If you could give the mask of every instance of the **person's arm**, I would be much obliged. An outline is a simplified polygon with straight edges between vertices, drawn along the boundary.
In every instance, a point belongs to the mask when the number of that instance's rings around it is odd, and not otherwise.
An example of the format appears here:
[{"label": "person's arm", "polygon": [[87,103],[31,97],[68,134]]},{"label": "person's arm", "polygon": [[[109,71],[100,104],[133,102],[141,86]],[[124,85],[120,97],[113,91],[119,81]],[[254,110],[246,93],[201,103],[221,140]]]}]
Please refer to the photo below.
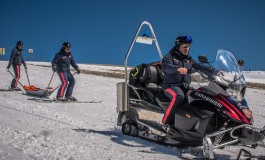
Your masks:
[{"label": "person's arm", "polygon": [[[164,56],[162,60],[162,66],[163,72],[170,75],[174,75],[178,73],[177,69],[179,68],[178,66],[173,64],[172,56],[168,54],[169,55]],[[180,61],[179,63],[181,63]]]},{"label": "person's arm", "polygon": [[7,68],[8,69],[9,69],[13,62],[13,60],[16,54],[17,54],[17,50],[15,49],[13,49],[11,53],[9,62]]},{"label": "person's arm", "polygon": [[72,55],[71,53],[71,55],[70,62],[73,68],[78,72],[80,71],[78,66],[75,61]]},{"label": "person's arm", "polygon": [[215,75],[220,71],[218,70],[217,70],[209,65],[210,64],[203,63],[199,63],[193,60],[192,59],[193,63],[192,67],[197,71],[202,72],[207,75]]},{"label": "person's arm", "polygon": [[51,64],[52,64],[52,68],[55,73],[56,70],[56,64],[61,60],[61,56],[58,54],[56,54]]},{"label": "person's arm", "polygon": [[25,69],[27,69],[27,66],[23,57],[23,55],[21,55],[21,59]]}]

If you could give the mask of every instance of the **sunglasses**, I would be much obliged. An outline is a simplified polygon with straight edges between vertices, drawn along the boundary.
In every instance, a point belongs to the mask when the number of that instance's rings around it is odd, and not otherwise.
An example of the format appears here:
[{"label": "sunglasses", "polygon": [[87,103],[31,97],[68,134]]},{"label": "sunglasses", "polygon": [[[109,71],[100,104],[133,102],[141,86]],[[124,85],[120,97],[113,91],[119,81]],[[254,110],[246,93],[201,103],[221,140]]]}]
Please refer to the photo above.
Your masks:
[{"label": "sunglasses", "polygon": [[190,45],[180,45],[184,48],[190,48],[192,46]]},{"label": "sunglasses", "polygon": [[69,48],[65,48],[66,51],[69,51],[71,49]]}]

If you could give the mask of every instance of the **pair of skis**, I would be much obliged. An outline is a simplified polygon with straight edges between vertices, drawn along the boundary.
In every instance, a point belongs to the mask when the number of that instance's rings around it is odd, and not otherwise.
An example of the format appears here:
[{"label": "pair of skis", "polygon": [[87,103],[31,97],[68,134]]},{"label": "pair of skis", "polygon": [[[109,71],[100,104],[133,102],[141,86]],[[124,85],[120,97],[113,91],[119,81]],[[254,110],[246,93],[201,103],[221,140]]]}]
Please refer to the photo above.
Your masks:
[{"label": "pair of skis", "polygon": [[36,102],[45,103],[101,103],[101,101],[93,101],[95,100],[87,101],[70,101],[66,100],[64,101],[58,100],[55,98],[50,99],[52,98],[30,98],[27,100],[31,100]]}]

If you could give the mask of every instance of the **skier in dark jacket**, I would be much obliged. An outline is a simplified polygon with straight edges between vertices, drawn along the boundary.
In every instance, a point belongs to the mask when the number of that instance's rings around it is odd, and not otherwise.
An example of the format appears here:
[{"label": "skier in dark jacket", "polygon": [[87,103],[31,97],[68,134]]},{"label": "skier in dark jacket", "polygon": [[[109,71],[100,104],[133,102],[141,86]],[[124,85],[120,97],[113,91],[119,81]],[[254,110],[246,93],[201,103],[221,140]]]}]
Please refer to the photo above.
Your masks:
[{"label": "skier in dark jacket", "polygon": [[[57,71],[58,74],[62,83],[62,84],[58,91],[57,96],[57,100],[66,101],[66,100],[71,101],[77,101],[77,99],[76,98],[72,96],[73,89],[75,84],[75,80],[71,72],[70,71],[70,65],[76,70],[79,75],[80,71],[80,70],[75,61],[70,51],[71,47],[71,44],[68,42],[64,42],[61,49],[59,53],[56,54],[52,62],[52,68],[55,73]],[[65,93],[65,98],[64,96]],[[69,85],[68,83],[69,81]]]},{"label": "skier in dark jacket", "polygon": [[177,108],[183,104],[185,97],[185,91],[189,86],[191,82],[191,74],[196,70],[201,70],[209,72],[209,74],[216,71],[212,68],[206,67],[205,65],[195,62],[189,54],[190,49],[192,41],[192,38],[189,36],[179,36],[176,40],[175,45],[168,54],[163,57],[162,62],[162,67],[164,75],[163,82],[163,89],[164,93],[167,97],[171,99],[170,105],[167,109],[162,121],[162,122],[166,124],[173,125],[174,121],[174,115]]},{"label": "skier in dark jacket", "polygon": [[20,68],[21,64],[23,64],[25,69],[27,69],[27,66],[23,57],[22,53],[23,49],[22,50],[23,46],[23,42],[22,41],[18,41],[16,47],[12,50],[9,62],[7,67],[7,71],[9,71],[9,69],[11,66],[12,65],[14,72],[15,76],[11,83],[10,89],[13,90],[20,90],[17,86],[18,82],[20,78]]}]

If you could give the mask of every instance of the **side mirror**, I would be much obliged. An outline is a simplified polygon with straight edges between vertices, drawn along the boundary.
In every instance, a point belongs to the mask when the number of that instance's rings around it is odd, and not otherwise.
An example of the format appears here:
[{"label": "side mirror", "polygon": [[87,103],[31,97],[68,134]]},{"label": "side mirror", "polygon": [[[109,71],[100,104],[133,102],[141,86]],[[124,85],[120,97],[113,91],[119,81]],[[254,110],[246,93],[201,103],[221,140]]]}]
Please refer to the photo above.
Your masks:
[{"label": "side mirror", "polygon": [[201,55],[198,57],[198,61],[204,63],[208,63],[208,59],[205,55]]},{"label": "side mirror", "polygon": [[245,60],[238,60],[238,63],[240,67],[243,67],[245,62],[243,61]]}]

